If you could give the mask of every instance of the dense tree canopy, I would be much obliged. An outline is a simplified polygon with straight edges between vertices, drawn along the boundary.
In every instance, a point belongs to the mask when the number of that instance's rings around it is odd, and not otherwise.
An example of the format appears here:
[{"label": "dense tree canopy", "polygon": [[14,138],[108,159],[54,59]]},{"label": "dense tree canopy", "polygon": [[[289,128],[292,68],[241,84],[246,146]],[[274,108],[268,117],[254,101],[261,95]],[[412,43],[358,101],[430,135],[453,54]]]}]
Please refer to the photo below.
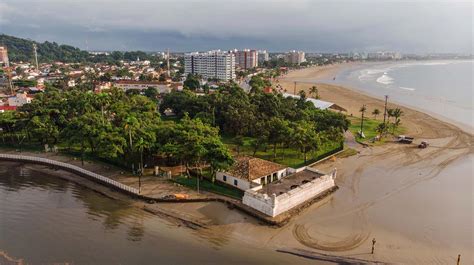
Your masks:
[{"label": "dense tree canopy", "polygon": [[254,138],[252,145],[256,150],[268,144],[275,150],[278,145],[288,145],[298,146],[303,154],[317,149],[321,142],[334,141],[342,141],[343,137],[342,133],[349,128],[349,122],[343,114],[315,108],[313,104],[302,99],[285,98],[280,94],[266,94],[261,91],[261,80],[255,78],[252,84],[256,89],[251,93],[247,93],[241,88],[235,84],[223,86],[215,93],[198,96],[189,91],[173,92],[165,96],[159,110],[172,109],[180,118],[187,113],[192,118],[197,117],[211,125],[219,127],[223,134],[231,136],[248,136]]},{"label": "dense tree canopy", "polygon": [[[136,170],[140,170],[147,161],[152,161],[155,156],[165,156],[170,163],[181,163],[187,165],[208,164],[214,169],[224,168],[232,164],[232,158],[225,145],[221,142],[218,129],[198,119],[192,119],[185,115],[178,123],[161,121],[156,102],[151,100],[147,97],[139,95],[129,95],[120,90],[113,89],[108,93],[95,93],[79,90],[63,91],[53,88],[49,88],[43,93],[38,94],[31,104],[27,104],[20,108],[18,112],[6,112],[0,114],[0,126],[3,130],[3,142],[7,140],[17,144],[20,136],[29,138],[28,143],[53,146],[54,145],[78,151],[82,154],[89,153],[98,157],[120,162],[124,165],[131,166]],[[5,132],[16,137],[5,138]]]}]

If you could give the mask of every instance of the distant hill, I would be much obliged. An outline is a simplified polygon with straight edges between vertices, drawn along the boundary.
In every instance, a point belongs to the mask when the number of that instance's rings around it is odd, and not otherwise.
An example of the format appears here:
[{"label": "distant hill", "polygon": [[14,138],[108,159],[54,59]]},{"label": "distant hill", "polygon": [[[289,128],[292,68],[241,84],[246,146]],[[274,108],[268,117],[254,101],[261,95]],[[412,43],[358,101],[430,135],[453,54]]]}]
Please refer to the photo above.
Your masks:
[{"label": "distant hill", "polygon": [[91,60],[91,56],[87,51],[83,51],[72,46],[66,45],[61,45],[54,42],[47,42],[41,43],[34,41],[1,34],[0,35],[0,46],[6,46],[8,49],[9,59],[12,61],[32,61],[34,57],[33,52],[33,43],[36,43],[37,47],[38,57],[39,62],[63,61],[64,62],[83,62]]},{"label": "distant hill", "polygon": [[158,58],[146,52],[140,51],[135,51],[123,52],[115,51],[108,55],[93,55],[88,52],[72,46],[59,44],[47,41],[40,43],[35,41],[2,34],[0,34],[0,46],[6,46],[8,49],[9,58],[11,62],[27,61],[32,62],[34,59],[33,46],[35,42],[37,46],[38,59],[39,63],[56,61],[67,62],[105,62],[114,63],[120,60],[132,61],[138,58],[142,60],[149,60],[153,62],[157,60]]}]

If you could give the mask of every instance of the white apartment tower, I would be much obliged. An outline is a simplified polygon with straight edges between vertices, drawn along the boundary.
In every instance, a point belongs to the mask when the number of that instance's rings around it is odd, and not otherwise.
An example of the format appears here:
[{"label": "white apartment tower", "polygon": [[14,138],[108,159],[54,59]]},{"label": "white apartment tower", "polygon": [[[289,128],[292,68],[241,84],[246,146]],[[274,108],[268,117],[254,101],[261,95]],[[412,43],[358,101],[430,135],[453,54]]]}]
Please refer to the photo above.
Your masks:
[{"label": "white apartment tower", "polygon": [[263,64],[264,62],[269,61],[269,55],[267,51],[265,50],[260,50],[256,53],[258,53],[258,62],[259,64]]},{"label": "white apartment tower", "polygon": [[7,66],[9,65],[8,52],[6,47],[0,46],[0,63],[1,63]]},{"label": "white apartment tower", "polygon": [[285,55],[285,62],[292,64],[296,64],[298,65],[305,61],[305,53],[302,51],[298,51],[292,50]]},{"label": "white apartment tower", "polygon": [[202,53],[196,52],[185,54],[184,62],[185,66],[185,75],[192,74],[197,74],[201,76],[206,79],[215,78],[221,80],[226,80],[226,81],[235,79],[235,55],[227,52],[223,52],[219,50],[214,50],[216,51],[211,51]]},{"label": "white apartment tower", "polygon": [[243,49],[245,50],[237,50],[231,51],[234,53],[236,62],[236,66],[242,69],[249,69],[254,68],[258,66],[258,52],[255,50]]}]

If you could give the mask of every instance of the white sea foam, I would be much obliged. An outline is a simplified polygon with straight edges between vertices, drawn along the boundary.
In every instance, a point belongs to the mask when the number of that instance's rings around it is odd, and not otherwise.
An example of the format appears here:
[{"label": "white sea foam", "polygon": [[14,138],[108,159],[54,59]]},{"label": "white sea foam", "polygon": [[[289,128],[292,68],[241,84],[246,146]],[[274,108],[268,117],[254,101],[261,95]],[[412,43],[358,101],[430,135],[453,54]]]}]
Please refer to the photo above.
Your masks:
[{"label": "white sea foam", "polygon": [[399,88],[402,89],[412,91],[417,90],[415,88],[405,87],[400,86]]},{"label": "white sea foam", "polygon": [[389,85],[394,83],[394,79],[387,74],[385,72],[383,75],[376,79],[378,80],[375,80],[379,83],[386,85]]}]

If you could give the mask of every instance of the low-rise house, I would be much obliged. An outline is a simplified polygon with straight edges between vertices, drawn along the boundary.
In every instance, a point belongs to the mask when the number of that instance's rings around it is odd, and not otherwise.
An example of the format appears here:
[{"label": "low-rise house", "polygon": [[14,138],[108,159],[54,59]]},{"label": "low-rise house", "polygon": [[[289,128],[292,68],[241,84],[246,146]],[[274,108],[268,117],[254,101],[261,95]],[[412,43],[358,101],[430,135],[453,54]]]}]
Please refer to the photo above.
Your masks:
[{"label": "low-rise house", "polygon": [[[306,101],[313,103],[313,105],[317,108],[322,110],[329,109],[337,111],[342,111],[346,112],[347,110],[344,108],[334,103],[321,100],[312,98],[306,98]],[[283,95],[285,98],[289,97],[297,99],[301,98],[300,97],[299,95],[295,95],[287,93],[283,93]]]},{"label": "low-rise house", "polygon": [[28,104],[32,102],[33,97],[25,93],[22,93],[8,98],[8,104],[9,106],[18,107],[25,105],[23,104]]},{"label": "low-rise house", "polygon": [[15,106],[0,106],[0,113],[3,113],[7,111],[16,111],[17,107]]},{"label": "low-rise house", "polygon": [[233,186],[244,191],[259,185],[264,185],[280,179],[287,175],[287,167],[276,163],[258,158],[247,156],[237,157],[233,166],[225,172],[217,172],[216,176],[216,180]]}]

